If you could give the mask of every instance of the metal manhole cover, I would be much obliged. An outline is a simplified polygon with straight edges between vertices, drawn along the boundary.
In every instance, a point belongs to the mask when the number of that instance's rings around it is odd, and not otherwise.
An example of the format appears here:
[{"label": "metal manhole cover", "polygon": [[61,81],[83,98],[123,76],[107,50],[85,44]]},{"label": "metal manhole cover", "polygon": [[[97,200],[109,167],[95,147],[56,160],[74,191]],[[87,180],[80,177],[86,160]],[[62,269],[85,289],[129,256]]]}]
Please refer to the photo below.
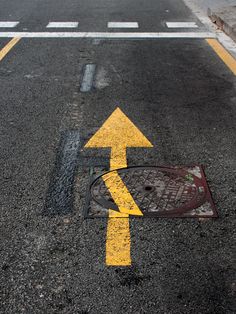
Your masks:
[{"label": "metal manhole cover", "polygon": [[[191,167],[175,167],[171,168],[159,167],[133,167],[117,170],[117,173],[131,195],[133,199],[145,217],[217,217],[217,213],[214,206],[202,167],[197,166]],[[117,180],[113,170],[96,178],[92,183],[90,187],[92,202],[96,204],[95,206],[90,205],[88,216],[92,217],[107,216],[109,208],[118,211],[120,210],[113,199],[111,194],[104,181],[110,176],[110,180]],[[99,205],[104,210],[96,210]]]}]

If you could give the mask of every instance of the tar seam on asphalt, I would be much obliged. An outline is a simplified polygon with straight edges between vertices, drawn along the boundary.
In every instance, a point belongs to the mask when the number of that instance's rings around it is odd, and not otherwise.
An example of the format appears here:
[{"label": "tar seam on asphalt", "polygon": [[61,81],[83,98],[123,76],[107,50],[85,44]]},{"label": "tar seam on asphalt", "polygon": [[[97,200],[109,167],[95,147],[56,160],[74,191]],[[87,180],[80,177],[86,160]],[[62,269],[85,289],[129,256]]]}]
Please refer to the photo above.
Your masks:
[{"label": "tar seam on asphalt", "polygon": [[73,211],[73,191],[74,181],[77,169],[77,164],[79,152],[81,145],[80,135],[78,131],[73,130],[64,132],[62,134],[57,153],[55,165],[52,173],[50,182],[46,198],[45,205],[43,212],[44,215],[54,216],[55,215],[64,215],[69,213]]},{"label": "tar seam on asphalt", "polygon": [[96,65],[94,64],[87,64],[84,69],[84,72],[82,81],[80,89],[81,92],[88,92],[92,89],[95,73],[96,69]]}]

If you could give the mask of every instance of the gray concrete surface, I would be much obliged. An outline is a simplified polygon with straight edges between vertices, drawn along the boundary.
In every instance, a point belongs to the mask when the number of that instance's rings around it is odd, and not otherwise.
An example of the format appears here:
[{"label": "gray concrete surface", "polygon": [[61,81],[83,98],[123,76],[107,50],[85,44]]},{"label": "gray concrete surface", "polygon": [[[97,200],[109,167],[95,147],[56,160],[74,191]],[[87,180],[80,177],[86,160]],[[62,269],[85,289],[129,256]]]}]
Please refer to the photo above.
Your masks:
[{"label": "gray concrete surface", "polygon": [[207,11],[209,7],[212,10],[216,10],[223,7],[232,6],[236,4],[236,1],[234,0],[193,0],[193,2],[196,2],[199,6]]},{"label": "gray concrete surface", "polygon": [[193,1],[202,11],[207,12],[208,15],[214,23],[235,41],[236,41],[236,0],[193,0]]},{"label": "gray concrete surface", "polygon": [[201,14],[206,14],[209,16],[213,23],[214,23],[235,41],[236,41],[236,0],[192,0],[190,1],[188,0],[187,3],[191,3],[192,2],[194,4],[195,8],[199,8],[199,10],[203,13]]},{"label": "gray concrete surface", "polygon": [[215,7],[209,7],[208,12],[209,17],[210,17],[213,22],[236,42],[236,1],[234,1],[234,5],[214,8]]}]

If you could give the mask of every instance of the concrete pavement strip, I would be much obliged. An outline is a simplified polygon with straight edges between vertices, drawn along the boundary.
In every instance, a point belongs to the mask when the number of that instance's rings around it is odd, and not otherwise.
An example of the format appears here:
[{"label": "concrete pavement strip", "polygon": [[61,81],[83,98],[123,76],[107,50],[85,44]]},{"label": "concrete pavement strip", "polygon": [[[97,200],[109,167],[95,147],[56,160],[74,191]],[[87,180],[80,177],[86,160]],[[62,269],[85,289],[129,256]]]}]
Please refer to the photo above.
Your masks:
[{"label": "concrete pavement strip", "polygon": [[224,7],[216,10],[209,8],[208,10],[208,14],[212,21],[221,29],[235,41],[236,41],[236,2],[235,0],[235,5],[233,6]]}]

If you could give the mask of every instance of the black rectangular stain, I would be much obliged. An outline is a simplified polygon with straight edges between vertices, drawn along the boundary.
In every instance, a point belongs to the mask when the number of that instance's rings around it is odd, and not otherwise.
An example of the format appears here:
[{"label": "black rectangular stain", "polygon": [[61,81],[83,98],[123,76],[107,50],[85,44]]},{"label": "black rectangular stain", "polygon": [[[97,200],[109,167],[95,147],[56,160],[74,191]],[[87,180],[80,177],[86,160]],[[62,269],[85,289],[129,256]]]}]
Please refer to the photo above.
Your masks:
[{"label": "black rectangular stain", "polygon": [[77,169],[77,165],[78,161],[79,151],[81,147],[80,133],[75,130],[71,130],[62,133],[61,138],[58,149],[54,168],[51,175],[51,178],[46,198],[45,205],[43,210],[43,214],[51,216],[58,215],[64,215],[69,213],[73,211],[73,197],[74,181]]}]

